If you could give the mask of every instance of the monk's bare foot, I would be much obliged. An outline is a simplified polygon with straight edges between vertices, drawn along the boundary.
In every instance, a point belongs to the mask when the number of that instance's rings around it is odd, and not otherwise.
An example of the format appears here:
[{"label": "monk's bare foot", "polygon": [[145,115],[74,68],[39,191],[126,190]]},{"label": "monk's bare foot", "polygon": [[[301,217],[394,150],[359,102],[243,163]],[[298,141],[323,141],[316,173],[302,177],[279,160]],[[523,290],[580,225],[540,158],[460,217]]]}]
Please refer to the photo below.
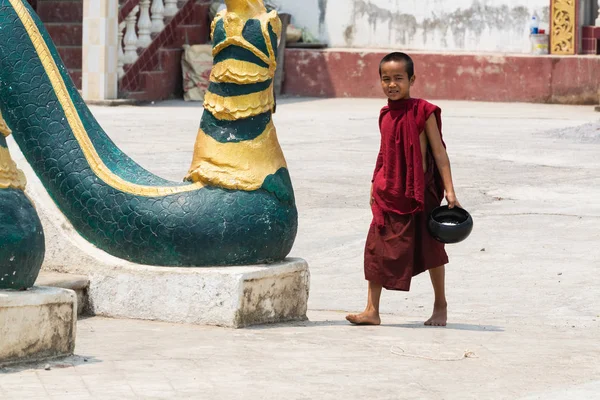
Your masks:
[{"label": "monk's bare foot", "polygon": [[380,315],[376,312],[370,312],[366,311],[360,314],[350,314],[345,317],[351,323],[357,325],[381,325]]},{"label": "monk's bare foot", "polygon": [[447,304],[445,303],[443,304],[434,304],[434,308],[433,313],[430,319],[423,323],[428,326],[437,326],[442,327],[446,326],[447,322]]}]

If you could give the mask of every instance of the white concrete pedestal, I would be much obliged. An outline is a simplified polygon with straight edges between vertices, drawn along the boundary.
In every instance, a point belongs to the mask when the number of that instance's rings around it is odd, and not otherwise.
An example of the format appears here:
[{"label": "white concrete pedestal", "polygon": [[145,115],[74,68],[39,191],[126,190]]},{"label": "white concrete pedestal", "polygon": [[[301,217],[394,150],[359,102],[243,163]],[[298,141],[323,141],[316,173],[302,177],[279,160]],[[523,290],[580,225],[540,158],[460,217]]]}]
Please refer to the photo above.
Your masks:
[{"label": "white concrete pedestal", "polygon": [[73,355],[75,345],[77,310],[76,293],[70,290],[46,287],[34,287],[26,291],[18,291],[0,290],[0,366],[18,362],[38,361],[50,358]]},{"label": "white concrete pedestal", "polygon": [[307,262],[299,259],[291,259],[274,265],[242,267],[186,268],[151,267],[138,265],[129,265],[110,268],[102,267],[90,273],[89,308],[93,314],[104,316],[231,327],[237,328],[252,325],[306,319],[307,304],[309,292],[309,274]]}]

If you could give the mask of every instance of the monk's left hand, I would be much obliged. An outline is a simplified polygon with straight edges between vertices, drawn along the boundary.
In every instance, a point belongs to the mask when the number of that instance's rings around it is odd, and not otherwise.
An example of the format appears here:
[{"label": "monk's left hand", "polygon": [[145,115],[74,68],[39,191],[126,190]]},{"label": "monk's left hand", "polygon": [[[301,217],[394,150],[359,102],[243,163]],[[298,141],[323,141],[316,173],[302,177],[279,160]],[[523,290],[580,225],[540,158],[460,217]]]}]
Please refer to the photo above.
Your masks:
[{"label": "monk's left hand", "polygon": [[451,209],[455,207],[459,207],[462,208],[456,197],[455,193],[453,192],[446,192],[446,199],[448,203],[448,207]]}]

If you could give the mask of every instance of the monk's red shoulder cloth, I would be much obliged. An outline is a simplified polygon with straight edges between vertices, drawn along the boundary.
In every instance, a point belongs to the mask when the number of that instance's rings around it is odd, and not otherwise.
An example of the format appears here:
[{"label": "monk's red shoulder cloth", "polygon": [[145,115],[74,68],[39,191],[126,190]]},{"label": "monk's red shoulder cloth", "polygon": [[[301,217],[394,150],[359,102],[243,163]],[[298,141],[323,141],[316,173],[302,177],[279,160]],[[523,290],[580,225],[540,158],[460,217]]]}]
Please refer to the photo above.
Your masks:
[{"label": "monk's red shoulder cloth", "polygon": [[[442,131],[441,112],[440,108],[422,99],[406,99],[395,101],[389,100],[388,105],[381,110],[379,121],[381,136],[381,145],[373,178],[373,195],[374,199],[372,207],[375,223],[380,227],[384,225],[384,213],[409,214],[415,213],[423,210],[424,206],[425,184],[426,186],[419,136],[424,130],[426,121],[431,115],[435,113],[440,135]],[[439,185],[441,179],[437,179]]]}]

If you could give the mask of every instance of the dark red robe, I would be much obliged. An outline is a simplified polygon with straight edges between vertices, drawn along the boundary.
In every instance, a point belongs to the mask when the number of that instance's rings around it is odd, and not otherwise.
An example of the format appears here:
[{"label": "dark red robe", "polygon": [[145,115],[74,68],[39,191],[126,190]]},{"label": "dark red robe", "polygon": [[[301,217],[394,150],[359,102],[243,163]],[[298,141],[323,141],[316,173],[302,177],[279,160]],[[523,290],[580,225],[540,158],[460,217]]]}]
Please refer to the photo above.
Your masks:
[{"label": "dark red robe", "polygon": [[424,172],[419,136],[424,131],[426,121],[431,115],[435,115],[440,133],[442,128],[440,108],[422,99],[408,99],[397,101],[390,101],[381,111],[379,122],[381,134],[381,145],[373,178],[373,222],[370,227],[365,250],[365,275],[367,280],[382,284],[385,288],[393,290],[409,290],[411,278],[429,269],[446,264],[448,260],[443,244],[432,238],[427,229],[427,219],[430,212],[442,202],[444,195],[444,186],[430,148],[427,151],[427,173]]}]

